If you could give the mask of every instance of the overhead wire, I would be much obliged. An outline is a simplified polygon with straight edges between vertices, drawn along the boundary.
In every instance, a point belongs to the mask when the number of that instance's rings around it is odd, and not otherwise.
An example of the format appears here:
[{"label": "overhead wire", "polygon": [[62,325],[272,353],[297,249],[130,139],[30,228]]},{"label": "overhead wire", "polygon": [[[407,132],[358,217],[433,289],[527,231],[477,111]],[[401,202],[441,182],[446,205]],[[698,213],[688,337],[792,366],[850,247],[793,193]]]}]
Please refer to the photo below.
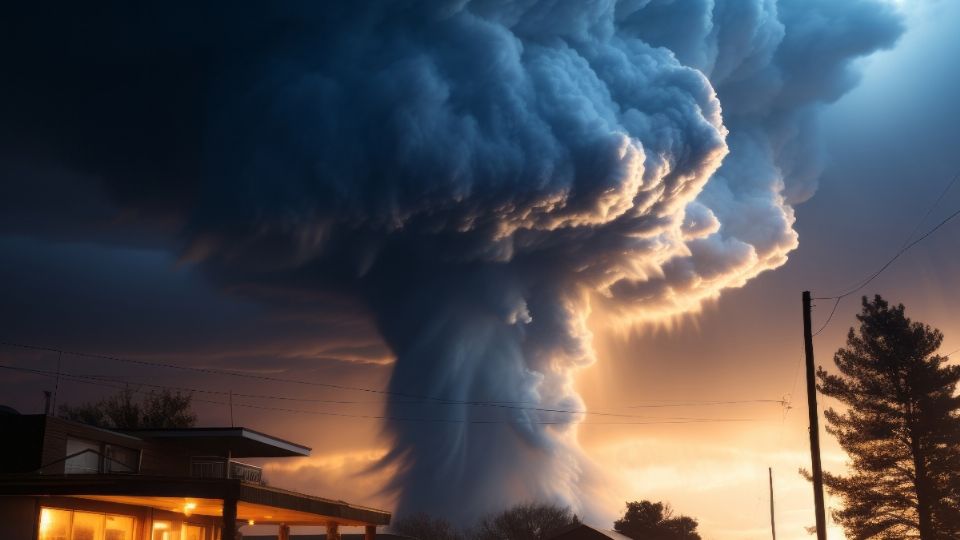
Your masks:
[{"label": "overhead wire", "polygon": [[947,194],[960,179],[960,170],[951,179],[915,225],[897,252],[891,257],[877,270],[844,292],[831,296],[814,297],[814,300],[835,300],[829,315],[825,321],[813,335],[818,335],[827,327],[832,320],[842,299],[864,288],[880,275],[907,251],[924,240],[945,225],[960,215],[960,209],[953,212],[915,240],[913,238],[922,225],[937,207]]},{"label": "overhead wire", "polygon": [[950,182],[946,185],[932,205],[928,207],[927,211],[924,214],[917,222],[911,232],[905,239],[901,249],[907,246],[907,245],[920,228],[922,225],[937,207],[960,178],[960,170],[953,177]]},{"label": "overhead wire", "polygon": [[824,300],[829,299],[841,299],[860,290],[871,282],[883,272],[894,262],[907,251],[931,235],[943,226],[951,221],[960,214],[960,209],[953,212],[915,240],[911,240],[920,227],[960,178],[960,170],[952,178],[914,227],[899,250],[876,271],[851,288],[844,292],[834,296],[816,297],[814,299]]},{"label": "overhead wire", "polygon": [[[168,385],[141,382],[135,384],[139,386],[176,391],[238,397],[319,403],[328,404],[374,404],[383,402],[363,402],[336,400],[329,400],[261,394],[253,394]],[[707,418],[675,417],[655,417],[632,414],[622,414],[597,411],[559,409],[538,407],[517,408],[517,409],[548,413],[569,414],[579,414],[597,416],[652,419],[710,420]],[[56,377],[57,372],[0,364],[0,368]],[[75,374],[68,374],[73,379],[78,379],[119,383],[127,383],[124,381],[111,379],[110,377]],[[65,375],[61,371],[60,376]]]},{"label": "overhead wire", "polygon": [[[423,422],[469,424],[502,424],[569,425],[570,421],[494,420],[402,417],[387,415],[369,415],[264,406],[245,403],[234,403],[233,406],[263,410],[347,418],[384,420],[408,422]],[[632,416],[636,418],[643,418],[645,421],[621,421],[581,422],[577,425],[648,425],[728,422],[754,422],[758,420],[749,418],[722,418],[652,417]],[[31,373],[53,377],[59,377],[77,382],[123,390],[127,389],[143,394],[142,390],[131,389],[127,383],[122,386],[101,380],[91,380],[91,378],[64,373],[5,365],[0,365],[0,369],[4,369]],[[227,402],[195,398],[191,398],[199,402],[227,406]],[[167,387],[145,383],[138,386],[146,386],[175,389],[177,387]]]},{"label": "overhead wire", "polygon": [[[220,375],[227,375],[278,382],[313,385],[340,390],[358,391],[431,402],[440,405],[460,405],[565,414],[577,414],[618,417],[634,417],[634,415],[598,411],[576,410],[522,405],[511,402],[446,399],[433,397],[419,397],[413,394],[319,382],[260,375],[232,371],[130,359],[113,356],[62,350],[57,348],[0,341],[2,345],[31,350],[37,350],[93,358],[164,368],[171,368]],[[739,400],[743,402],[766,403],[782,403],[782,400]],[[327,401],[311,398],[285,398],[289,400],[323,402]],[[268,399],[276,399],[272,396],[260,395],[247,397],[256,397]],[[710,405],[726,403],[719,401],[709,401]],[[645,406],[639,405],[624,408],[641,408]],[[654,405],[649,408],[666,407]],[[339,400],[328,400],[334,402]]]},{"label": "overhead wire", "polygon": [[921,236],[908,244],[902,248],[876,271],[872,274],[859,285],[841,294],[835,296],[819,297],[813,299],[827,300],[832,299],[841,299],[860,290],[871,282],[888,268],[894,262],[907,251],[931,235],[943,226],[951,221],[960,214],[960,208],[951,214]]},{"label": "overhead wire", "polygon": [[123,363],[219,375],[223,375],[274,382],[323,387],[338,390],[362,392],[435,401],[442,402],[463,404],[468,402],[429,396],[420,396],[399,392],[361,387],[278,377],[213,368],[202,367],[134,359],[102,354],[73,351],[53,347],[34,345],[0,340],[0,345],[29,350],[63,353],[72,356],[113,361]]}]

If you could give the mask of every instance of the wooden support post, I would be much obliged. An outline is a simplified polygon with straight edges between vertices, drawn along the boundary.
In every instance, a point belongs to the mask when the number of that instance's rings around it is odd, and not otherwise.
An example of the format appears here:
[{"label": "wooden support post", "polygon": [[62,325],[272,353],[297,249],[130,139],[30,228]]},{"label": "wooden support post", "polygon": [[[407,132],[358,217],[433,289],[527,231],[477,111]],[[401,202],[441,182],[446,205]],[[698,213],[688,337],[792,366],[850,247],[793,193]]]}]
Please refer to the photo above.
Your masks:
[{"label": "wooden support post", "polygon": [[372,525],[367,525],[365,528],[365,533],[364,540],[376,540],[376,526]]},{"label": "wooden support post", "polygon": [[278,532],[278,540],[290,540],[290,527],[285,524],[280,524]]},{"label": "wooden support post", "polygon": [[223,500],[221,540],[235,540],[237,529],[237,499],[229,497]]},{"label": "wooden support post", "polygon": [[340,540],[340,536],[338,530],[338,524],[335,522],[327,522],[326,531],[326,536],[327,540]]}]

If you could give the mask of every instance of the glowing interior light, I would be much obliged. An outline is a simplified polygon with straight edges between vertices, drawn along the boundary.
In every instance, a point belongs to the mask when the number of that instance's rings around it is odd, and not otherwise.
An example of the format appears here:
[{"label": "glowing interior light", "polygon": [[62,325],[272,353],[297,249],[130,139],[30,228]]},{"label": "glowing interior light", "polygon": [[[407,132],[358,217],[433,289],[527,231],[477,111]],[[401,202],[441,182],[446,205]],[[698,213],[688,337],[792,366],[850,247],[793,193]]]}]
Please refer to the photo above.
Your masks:
[{"label": "glowing interior light", "polygon": [[185,516],[190,516],[192,512],[196,509],[197,505],[195,502],[186,502],[183,507],[183,512]]},{"label": "glowing interior light", "polygon": [[170,528],[170,527],[169,523],[163,522],[154,522],[153,525],[153,529],[156,530],[165,530]]},{"label": "glowing interior light", "polygon": [[255,521],[253,519],[249,519],[247,523],[249,524],[247,525],[255,525]]},{"label": "glowing interior light", "polygon": [[40,521],[39,526],[41,534],[45,534],[49,529],[53,518],[49,509],[43,508],[41,511]]}]

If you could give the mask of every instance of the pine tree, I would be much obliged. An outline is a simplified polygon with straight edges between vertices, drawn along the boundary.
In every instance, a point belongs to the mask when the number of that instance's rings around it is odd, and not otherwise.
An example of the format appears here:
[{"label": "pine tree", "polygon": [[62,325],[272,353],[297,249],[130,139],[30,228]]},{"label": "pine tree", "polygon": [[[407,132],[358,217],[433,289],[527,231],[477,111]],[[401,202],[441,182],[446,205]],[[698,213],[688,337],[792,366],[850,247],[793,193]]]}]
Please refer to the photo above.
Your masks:
[{"label": "pine tree", "polygon": [[960,399],[956,395],[960,366],[946,364],[947,357],[935,355],[944,337],[940,331],[905,317],[903,304],[892,307],[878,295],[872,302],[863,297],[859,332],[850,329],[845,347],[838,350],[834,357],[839,376],[818,370],[820,392],[846,405],[844,413],[829,408],[825,413],[828,432],[835,436],[850,457],[850,476],[826,474],[824,480],[829,491],[842,499],[844,508],[833,513],[834,519],[845,528],[849,537],[888,539],[919,538],[923,540],[960,539]]}]

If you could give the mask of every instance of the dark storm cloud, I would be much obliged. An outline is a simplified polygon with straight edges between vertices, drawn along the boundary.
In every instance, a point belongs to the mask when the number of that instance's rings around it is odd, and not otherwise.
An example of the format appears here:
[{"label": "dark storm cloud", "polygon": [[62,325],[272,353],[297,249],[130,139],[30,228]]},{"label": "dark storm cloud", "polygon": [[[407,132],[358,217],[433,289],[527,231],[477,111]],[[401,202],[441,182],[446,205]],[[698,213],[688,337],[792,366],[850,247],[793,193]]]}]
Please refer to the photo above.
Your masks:
[{"label": "dark storm cloud", "polygon": [[[698,309],[701,302],[783,263],[797,242],[790,203],[810,192],[816,171],[815,113],[818,104],[835,99],[855,82],[852,59],[892,43],[901,29],[895,14],[873,1],[829,2],[591,2],[475,1],[259,5],[214,7],[66,6],[53,11],[31,3],[4,18],[3,59],[10,75],[0,89],[0,151],[17,164],[0,169],[19,195],[16,208],[36,211],[36,233],[60,238],[76,232],[80,220],[92,241],[115,235],[109,208],[129,226],[164,232],[178,255],[228,290],[285,306],[309,304],[319,314],[337,311],[324,297],[333,292],[363,304],[397,359],[391,390],[461,400],[526,401],[548,407],[581,407],[571,374],[594,360],[586,319],[592,303],[617,311],[622,321],[652,320]],[[463,517],[499,507],[509,499],[550,498],[590,511],[581,496],[591,465],[578,453],[574,418],[512,410],[509,429],[482,432],[468,424],[391,424],[401,512],[423,508]],[[87,183],[97,196],[91,215],[57,212],[32,185],[42,174],[46,191]],[[470,420],[474,409],[449,407],[441,412],[448,420]],[[6,231],[23,233],[22,219],[0,221]]]},{"label": "dark storm cloud", "polygon": [[[312,361],[379,363],[391,360],[355,303],[332,296],[311,296],[308,307],[270,293],[271,304],[254,303],[262,293],[253,290],[231,295],[211,288],[204,278],[189,266],[178,265],[173,255],[163,250],[92,243],[52,243],[21,236],[1,236],[0,241],[0,283],[4,283],[0,319],[3,339],[87,351],[110,351],[120,356],[152,357],[163,361],[180,360],[220,367],[229,360],[236,369],[268,365],[270,369],[306,369]],[[16,357],[17,349],[3,348],[4,357]],[[331,307],[329,312],[317,312],[317,303]]]}]

